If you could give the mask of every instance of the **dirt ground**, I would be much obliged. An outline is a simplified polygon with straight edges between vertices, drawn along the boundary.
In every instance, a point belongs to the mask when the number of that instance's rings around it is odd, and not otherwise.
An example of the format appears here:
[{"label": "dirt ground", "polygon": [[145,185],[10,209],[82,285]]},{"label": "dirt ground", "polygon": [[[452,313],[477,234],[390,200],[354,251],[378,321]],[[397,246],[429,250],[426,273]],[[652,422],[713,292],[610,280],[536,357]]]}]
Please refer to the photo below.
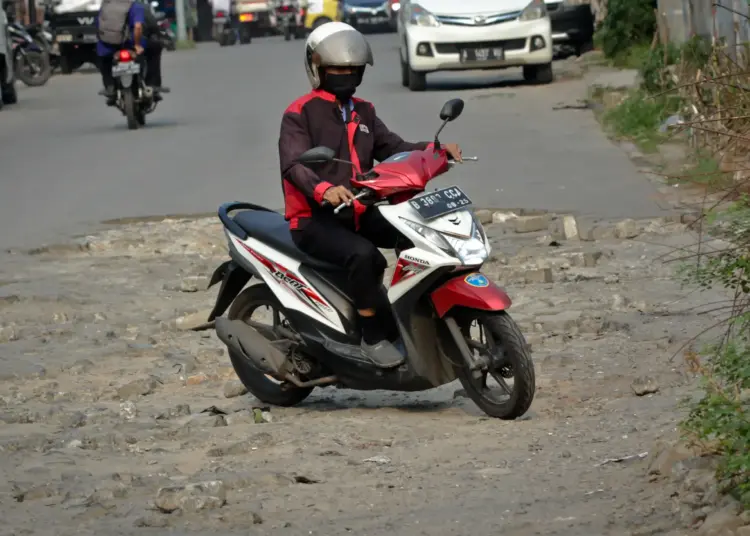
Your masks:
[{"label": "dirt ground", "polygon": [[205,291],[208,275],[225,258],[223,234],[216,218],[132,223],[66,245],[3,255],[0,269],[0,535],[166,534],[405,534],[453,535],[502,533],[508,535],[663,534],[681,525],[665,484],[649,481],[644,468],[657,440],[674,437],[681,398],[695,393],[695,380],[685,373],[680,354],[669,360],[690,337],[715,322],[698,307],[717,298],[680,288],[670,277],[676,265],[663,263],[660,257],[696,240],[683,224],[663,220],[579,225],[583,240],[557,240],[547,231],[517,233],[514,220],[486,225],[495,249],[484,271],[505,285],[514,301],[511,311],[532,344],[539,389],[529,414],[513,423],[486,418],[462,393],[458,383],[415,394],[320,389],[295,409],[271,408],[258,423],[252,410],[262,404],[239,389],[224,348],[212,333],[185,330],[210,310],[218,287]]}]

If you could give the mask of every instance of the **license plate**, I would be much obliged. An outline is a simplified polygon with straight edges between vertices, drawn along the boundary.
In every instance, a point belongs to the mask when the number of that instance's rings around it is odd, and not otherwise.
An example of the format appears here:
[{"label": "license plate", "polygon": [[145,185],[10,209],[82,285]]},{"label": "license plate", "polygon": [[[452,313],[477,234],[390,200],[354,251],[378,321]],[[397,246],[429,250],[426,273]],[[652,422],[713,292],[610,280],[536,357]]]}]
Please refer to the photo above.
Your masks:
[{"label": "license plate", "polygon": [[388,22],[390,20],[386,17],[364,17],[366,18],[362,18],[358,19],[358,22],[369,24],[380,24]]},{"label": "license plate", "polygon": [[254,20],[254,14],[249,13],[251,14],[240,14],[239,18],[240,22],[250,22]]},{"label": "license plate", "polygon": [[72,35],[66,34],[64,35],[57,35],[56,37],[56,41],[61,42],[67,42],[72,41]]},{"label": "license plate", "polygon": [[137,63],[133,62],[127,62],[123,63],[120,63],[112,67],[112,75],[115,77],[136,74],[140,73],[140,67]]},{"label": "license plate", "polygon": [[431,192],[412,198],[409,202],[411,205],[424,220],[431,220],[452,212],[464,209],[471,205],[471,200],[464,194],[460,188],[456,186],[452,186]]},{"label": "license plate", "polygon": [[487,61],[504,60],[504,49],[501,47],[485,47],[483,48],[463,48],[460,52],[460,58],[462,62],[478,62]]}]

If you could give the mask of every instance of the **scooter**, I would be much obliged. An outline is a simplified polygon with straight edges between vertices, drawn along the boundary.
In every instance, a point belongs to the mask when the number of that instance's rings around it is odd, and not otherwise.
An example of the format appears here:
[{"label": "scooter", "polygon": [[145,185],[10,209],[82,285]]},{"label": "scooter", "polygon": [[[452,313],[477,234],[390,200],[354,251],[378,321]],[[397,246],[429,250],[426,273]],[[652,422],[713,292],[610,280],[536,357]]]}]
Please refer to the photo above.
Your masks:
[{"label": "scooter", "polygon": [[[415,246],[400,252],[387,296],[399,331],[405,362],[387,369],[367,360],[360,350],[361,333],[345,270],[306,255],[295,246],[283,215],[261,206],[239,202],[224,204],[217,211],[228,240],[230,259],[216,269],[208,287],[221,282],[215,305],[203,329],[213,329],[225,346],[237,375],[252,394],[265,403],[289,407],[303,401],[317,386],[333,386],[361,390],[421,391],[459,380],[472,400],[489,416],[511,420],[526,413],[535,395],[535,376],[529,346],[507,310],[512,303],[506,292],[479,271],[490,254],[490,243],[482,226],[473,213],[470,200],[457,185],[424,193],[428,182],[454,166],[438,138],[443,128],[461,114],[465,102],[455,98],[444,105],[439,116],[443,121],[430,149],[395,154],[351,181],[356,199],[380,213]],[[353,163],[337,159],[333,150],[318,146],[299,156],[298,163],[310,167],[325,162]],[[252,318],[262,308],[271,309],[265,318]],[[498,387],[488,387],[488,377],[493,377]],[[337,213],[347,206],[341,205],[332,210]]]}]

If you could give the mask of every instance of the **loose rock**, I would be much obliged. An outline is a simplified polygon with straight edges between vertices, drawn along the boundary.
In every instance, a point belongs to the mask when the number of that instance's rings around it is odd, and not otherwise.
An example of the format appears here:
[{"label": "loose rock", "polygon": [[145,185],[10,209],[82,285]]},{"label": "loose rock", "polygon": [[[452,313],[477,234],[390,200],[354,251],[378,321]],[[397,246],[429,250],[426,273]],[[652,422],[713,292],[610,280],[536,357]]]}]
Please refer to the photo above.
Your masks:
[{"label": "loose rock", "polygon": [[638,396],[642,396],[655,393],[659,391],[659,385],[656,379],[650,376],[645,375],[637,378],[632,382],[631,387],[634,393]]},{"label": "loose rock", "polygon": [[615,238],[628,239],[634,238],[639,235],[639,231],[637,223],[631,219],[626,219],[616,224],[614,231]]},{"label": "loose rock", "polygon": [[245,395],[248,391],[242,382],[238,380],[232,380],[225,383],[223,392],[226,398],[232,398],[240,396]]},{"label": "loose rock", "polygon": [[226,502],[226,490],[223,481],[214,480],[177,486],[159,488],[155,501],[155,506],[164,513],[171,513],[178,510],[186,512],[196,512],[201,510],[221,508]]},{"label": "loose rock", "polygon": [[136,380],[126,384],[117,390],[117,397],[122,400],[130,400],[151,394],[158,387],[159,383],[155,378],[147,378]]},{"label": "loose rock", "polygon": [[514,228],[516,233],[526,233],[542,231],[548,229],[548,217],[544,215],[540,215],[536,216],[520,216],[514,219]]}]

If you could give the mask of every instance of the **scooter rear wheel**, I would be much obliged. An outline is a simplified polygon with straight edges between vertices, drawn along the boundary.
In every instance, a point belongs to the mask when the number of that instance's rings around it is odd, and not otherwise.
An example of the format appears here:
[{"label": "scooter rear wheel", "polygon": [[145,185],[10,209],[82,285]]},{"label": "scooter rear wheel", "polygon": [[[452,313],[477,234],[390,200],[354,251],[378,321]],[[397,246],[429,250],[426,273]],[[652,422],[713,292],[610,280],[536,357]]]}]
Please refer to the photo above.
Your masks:
[{"label": "scooter rear wheel", "polygon": [[[471,340],[470,347],[481,355],[488,356],[490,364],[487,370],[472,372],[464,362],[454,364],[454,369],[469,398],[489,416],[506,420],[511,420],[524,415],[531,405],[535,394],[535,372],[528,344],[518,326],[506,312],[492,313],[472,312],[469,316],[462,318],[459,324],[466,338]],[[487,384],[487,378],[492,376],[499,388],[490,388]],[[478,331],[481,340],[477,341],[474,336]],[[513,380],[512,388],[505,380]]]},{"label": "scooter rear wheel", "polygon": [[[301,388],[285,385],[286,388],[282,389],[281,384],[256,369],[243,357],[229,350],[229,354],[233,367],[239,378],[251,394],[264,403],[285,407],[293,406],[301,402],[310,395],[314,388]],[[260,307],[267,307],[271,310],[274,328],[283,321],[284,313],[283,308],[271,291],[265,284],[251,286],[242,291],[232,304],[227,315],[230,320],[242,320],[247,322]]]}]

